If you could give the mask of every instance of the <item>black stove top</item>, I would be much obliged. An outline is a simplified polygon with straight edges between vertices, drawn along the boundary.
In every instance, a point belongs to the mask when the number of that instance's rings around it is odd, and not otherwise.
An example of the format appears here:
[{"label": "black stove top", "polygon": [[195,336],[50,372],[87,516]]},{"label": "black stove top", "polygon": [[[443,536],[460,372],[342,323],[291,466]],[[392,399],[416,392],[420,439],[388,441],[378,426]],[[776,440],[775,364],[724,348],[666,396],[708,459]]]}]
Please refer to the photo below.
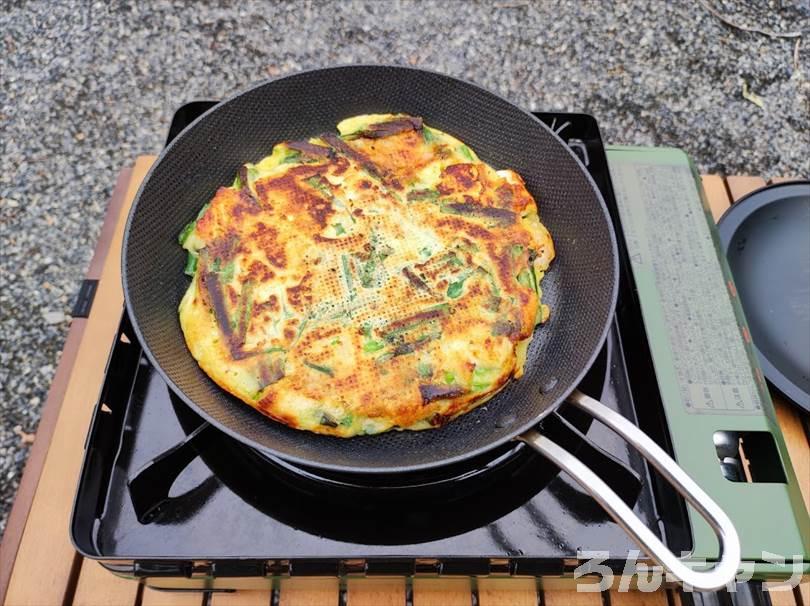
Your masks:
[{"label": "black stove top", "polygon": [[[240,577],[273,574],[312,574],[440,572],[444,574],[561,574],[576,566],[577,552],[606,551],[617,570],[636,545],[576,483],[522,444],[506,445],[471,461],[420,473],[368,477],[306,469],[252,450],[207,425],[175,397],[142,353],[125,312],[112,351],[105,383],[86,443],[86,456],[77,494],[71,531],[75,545],[83,555],[104,560],[110,568],[136,576],[183,576],[201,565],[211,576]],[[614,434],[572,409],[565,408],[543,421],[543,431],[597,471],[632,506],[637,515],[675,551],[689,549],[691,540],[682,499],[650,477],[645,462]],[[618,311],[602,353],[579,388],[639,424],[662,444],[668,444],[667,430],[629,272],[624,263]],[[583,114],[536,114],[565,139],[591,172],[617,221],[604,150],[595,120]],[[170,129],[170,140],[213,102],[196,102],[181,107]],[[634,401],[644,401],[643,409],[636,409]]]}]

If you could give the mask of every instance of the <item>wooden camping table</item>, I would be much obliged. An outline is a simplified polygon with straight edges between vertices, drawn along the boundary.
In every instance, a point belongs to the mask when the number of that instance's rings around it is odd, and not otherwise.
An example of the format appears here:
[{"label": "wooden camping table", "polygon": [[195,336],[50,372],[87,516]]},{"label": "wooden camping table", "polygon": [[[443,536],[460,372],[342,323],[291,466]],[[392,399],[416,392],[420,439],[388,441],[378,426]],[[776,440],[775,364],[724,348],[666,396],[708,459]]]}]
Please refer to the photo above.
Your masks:
[{"label": "wooden camping table", "polygon": [[[120,173],[87,278],[100,280],[90,317],[73,319],[62,356],[43,411],[42,417],[4,536],[0,556],[0,599],[7,606],[181,606],[229,606],[270,605],[273,600],[281,606],[304,605],[403,606],[410,592],[414,606],[466,606],[477,603],[483,606],[575,605],[664,606],[681,602],[678,593],[670,589],[652,593],[580,593],[556,586],[551,578],[415,579],[408,585],[405,578],[350,579],[342,589],[337,579],[284,579],[276,586],[275,595],[271,589],[209,594],[160,592],[112,575],[94,561],[84,559],[76,553],[68,537],[69,515],[82,458],[85,435],[102,382],[110,343],[118,326],[123,303],[119,268],[120,248],[127,209],[154,157],[139,157],[132,168]],[[810,448],[800,415],[774,393],[776,410],[806,502],[810,502]],[[715,219],[735,200],[766,183],[762,178],[741,176],[724,178],[710,174],[702,179]],[[773,602],[779,605],[810,606],[810,592],[806,583],[800,590],[771,592]]]}]

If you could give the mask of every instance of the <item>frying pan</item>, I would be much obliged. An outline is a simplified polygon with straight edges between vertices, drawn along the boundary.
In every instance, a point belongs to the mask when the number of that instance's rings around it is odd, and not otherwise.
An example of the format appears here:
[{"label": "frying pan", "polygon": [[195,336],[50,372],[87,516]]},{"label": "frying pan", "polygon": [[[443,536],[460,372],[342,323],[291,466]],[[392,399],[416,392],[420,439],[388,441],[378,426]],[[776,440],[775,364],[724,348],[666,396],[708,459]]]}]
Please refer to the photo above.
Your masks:
[{"label": "frying pan", "polygon": [[796,404],[810,414],[810,310],[808,306],[810,299],[810,181],[797,181],[768,186],[751,193],[730,207],[718,221],[718,231],[746,317],[760,364],[767,379]]},{"label": "frying pan", "polygon": [[[573,476],[653,558],[695,588],[714,589],[733,579],[741,558],[737,533],[726,515],[664,451],[626,419],[575,389],[598,353],[614,313],[618,280],[617,242],[603,201],[590,177],[565,144],[537,119],[500,97],[470,83],[433,72],[396,66],[345,66],[304,72],[259,84],[228,99],[197,119],[164,150],[141,186],[129,216],[123,243],[122,270],[126,306],[146,355],[183,401],[216,427],[248,445],[299,464],[355,473],[395,473],[441,466],[478,455],[511,439],[523,440]],[[539,203],[541,217],[553,235],[558,256],[543,282],[544,300],[553,309],[550,322],[538,329],[530,347],[523,378],[512,382],[487,404],[435,431],[398,432],[344,439],[303,432],[275,423],[218,388],[199,367],[185,346],[176,310],[189,281],[182,272],[186,254],[177,244],[177,235],[221,185],[230,184],[240,165],[264,158],[278,141],[304,138],[332,131],[341,119],[357,114],[399,112],[423,117],[428,124],[460,138],[495,168],[509,167],[519,173]],[[633,444],[709,522],[719,536],[721,556],[714,568],[704,572],[693,571],[677,559],[606,484],[574,457],[535,429],[541,419],[566,402],[583,409]]]}]

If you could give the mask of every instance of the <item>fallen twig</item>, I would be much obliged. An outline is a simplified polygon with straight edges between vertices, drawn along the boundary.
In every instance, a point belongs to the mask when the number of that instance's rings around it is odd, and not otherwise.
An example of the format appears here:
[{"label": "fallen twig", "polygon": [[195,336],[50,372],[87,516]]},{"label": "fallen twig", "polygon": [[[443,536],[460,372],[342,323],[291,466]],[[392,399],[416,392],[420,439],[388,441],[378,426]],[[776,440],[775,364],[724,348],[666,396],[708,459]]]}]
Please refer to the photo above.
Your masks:
[{"label": "fallen twig", "polygon": [[35,434],[23,431],[21,426],[17,425],[12,430],[20,439],[21,445],[28,445],[33,444],[35,438]]},{"label": "fallen twig", "polygon": [[745,99],[758,106],[759,108],[764,109],[764,102],[762,98],[758,95],[749,89],[747,82],[743,80],[742,85],[742,95]]},{"label": "fallen twig", "polygon": [[735,23],[727,18],[714,8],[705,0],[698,0],[699,3],[709,12],[725,24],[730,27],[743,31],[757,33],[776,38],[801,38],[803,32],[776,32],[759,28],[746,26]]}]

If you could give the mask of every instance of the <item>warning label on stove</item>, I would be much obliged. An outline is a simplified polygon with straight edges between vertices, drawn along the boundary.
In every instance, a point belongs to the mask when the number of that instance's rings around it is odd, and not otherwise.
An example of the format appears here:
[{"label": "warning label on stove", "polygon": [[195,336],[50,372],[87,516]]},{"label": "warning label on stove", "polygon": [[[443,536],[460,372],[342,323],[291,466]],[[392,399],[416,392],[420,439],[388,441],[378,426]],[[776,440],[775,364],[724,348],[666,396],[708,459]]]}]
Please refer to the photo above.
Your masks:
[{"label": "warning label on stove", "polygon": [[635,162],[611,162],[610,167],[624,235],[639,296],[658,381],[662,391],[676,397],[689,413],[751,414],[761,410],[761,400],[754,378],[752,352],[748,352],[741,333],[741,324],[732,302],[714,238],[700,199],[694,176],[687,161],[664,163],[646,162],[637,157]]},{"label": "warning label on stove", "polygon": [[690,383],[688,387],[689,397],[686,402],[686,406],[705,411],[729,411],[752,410],[756,408],[755,400],[749,389],[744,386],[738,385],[710,384],[702,383]]}]

